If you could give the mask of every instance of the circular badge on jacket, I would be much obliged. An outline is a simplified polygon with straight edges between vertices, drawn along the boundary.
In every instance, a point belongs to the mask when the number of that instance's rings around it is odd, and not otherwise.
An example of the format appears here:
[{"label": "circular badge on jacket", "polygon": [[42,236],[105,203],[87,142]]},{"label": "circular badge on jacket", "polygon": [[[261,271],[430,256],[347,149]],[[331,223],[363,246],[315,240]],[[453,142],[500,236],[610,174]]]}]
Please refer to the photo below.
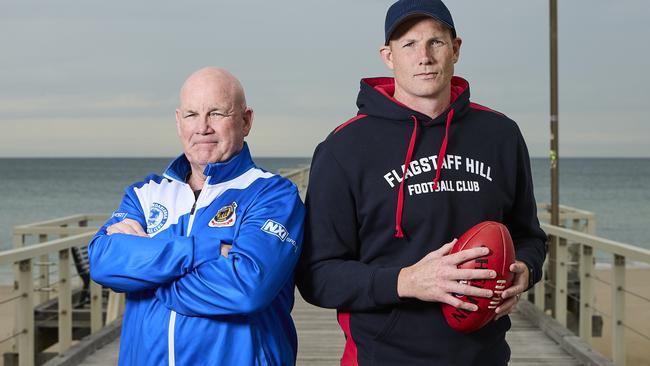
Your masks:
[{"label": "circular badge on jacket", "polygon": [[153,203],[150,209],[149,214],[147,221],[147,233],[150,234],[156,233],[158,231],[163,227],[166,222],[168,218],[168,211],[166,207],[158,203]]}]

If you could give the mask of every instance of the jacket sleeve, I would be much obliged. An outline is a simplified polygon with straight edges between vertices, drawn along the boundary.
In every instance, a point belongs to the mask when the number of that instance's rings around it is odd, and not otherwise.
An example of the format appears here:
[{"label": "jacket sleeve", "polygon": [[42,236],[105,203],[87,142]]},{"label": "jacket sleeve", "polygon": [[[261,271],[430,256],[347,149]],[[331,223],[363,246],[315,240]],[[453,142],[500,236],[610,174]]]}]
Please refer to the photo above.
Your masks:
[{"label": "jacket sleeve", "polygon": [[518,142],[517,151],[517,167],[515,199],[511,210],[505,216],[504,223],[508,228],[513,239],[516,259],[526,263],[531,271],[532,278],[531,285],[541,280],[542,268],[546,253],[546,235],[541,228],[538,220],[536,203],[534,195],[529,154],[521,132],[517,129]]},{"label": "jacket sleeve", "polygon": [[361,244],[358,235],[359,224],[357,219],[355,198],[347,176],[333,154],[329,152],[325,142],[318,146],[313,157],[306,203],[307,213],[303,254],[299,263],[296,281],[302,297],[307,301],[317,306],[358,311],[376,309],[403,301],[397,296],[397,278],[401,267],[382,267],[365,264],[359,261],[359,249]]},{"label": "jacket sleeve", "polygon": [[210,316],[244,314],[253,313],[268,306],[292,277],[302,246],[304,208],[295,186],[285,179],[277,179],[262,191],[244,213],[238,232],[233,242],[227,258],[223,257],[203,263],[185,275],[156,289],[156,297],[168,308],[186,316]]},{"label": "jacket sleeve", "polygon": [[99,230],[89,244],[88,250],[91,278],[96,282],[119,292],[133,292],[155,288],[183,275],[202,262],[216,258],[216,254],[208,246],[195,245],[194,239],[190,237],[150,238],[124,234],[106,235],[107,227],[128,218],[138,221],[143,228],[147,228],[144,213],[133,188],[128,187],[118,210],[114,212],[112,216]]}]

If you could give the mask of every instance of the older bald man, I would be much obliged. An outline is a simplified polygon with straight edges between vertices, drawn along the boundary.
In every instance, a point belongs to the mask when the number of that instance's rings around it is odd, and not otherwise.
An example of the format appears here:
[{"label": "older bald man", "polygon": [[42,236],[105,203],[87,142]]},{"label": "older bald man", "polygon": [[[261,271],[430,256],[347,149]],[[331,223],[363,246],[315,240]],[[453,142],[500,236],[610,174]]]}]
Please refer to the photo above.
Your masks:
[{"label": "older bald man", "polygon": [[162,176],[153,175],[127,188],[122,203],[89,244],[91,277],[98,283],[127,295],[119,358],[119,365],[294,365],[298,341],[290,313],[293,303],[293,270],[300,253],[303,230],[304,208],[295,186],[285,179],[257,168],[244,141],[252,128],[253,110],[247,106],[243,88],[235,77],[223,69],[205,68],[192,74],[183,85],[176,115],[176,127],[184,152],[173,161]]}]

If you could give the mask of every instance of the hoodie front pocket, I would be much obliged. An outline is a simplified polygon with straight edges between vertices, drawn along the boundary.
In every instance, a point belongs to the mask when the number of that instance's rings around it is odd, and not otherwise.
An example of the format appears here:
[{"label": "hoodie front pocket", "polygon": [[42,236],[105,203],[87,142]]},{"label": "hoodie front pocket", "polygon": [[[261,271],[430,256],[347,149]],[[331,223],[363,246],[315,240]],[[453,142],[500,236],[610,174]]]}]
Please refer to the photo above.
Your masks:
[{"label": "hoodie front pocket", "polygon": [[378,341],[384,339],[387,335],[391,333],[398,321],[401,313],[399,309],[396,306],[391,312],[384,323],[384,324],[380,331],[376,335],[373,339]]}]

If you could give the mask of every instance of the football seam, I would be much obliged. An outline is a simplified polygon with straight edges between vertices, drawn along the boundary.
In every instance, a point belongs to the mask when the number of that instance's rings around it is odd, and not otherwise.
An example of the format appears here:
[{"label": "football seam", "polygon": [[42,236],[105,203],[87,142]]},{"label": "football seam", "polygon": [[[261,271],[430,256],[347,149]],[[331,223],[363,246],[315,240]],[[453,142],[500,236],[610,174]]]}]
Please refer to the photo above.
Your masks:
[{"label": "football seam", "polygon": [[490,221],[487,221],[480,225],[479,227],[474,234],[471,235],[466,241],[459,249],[459,251],[462,250],[464,250],[466,245],[467,245],[474,236],[478,235],[481,230],[486,226],[490,225],[494,222]]}]

